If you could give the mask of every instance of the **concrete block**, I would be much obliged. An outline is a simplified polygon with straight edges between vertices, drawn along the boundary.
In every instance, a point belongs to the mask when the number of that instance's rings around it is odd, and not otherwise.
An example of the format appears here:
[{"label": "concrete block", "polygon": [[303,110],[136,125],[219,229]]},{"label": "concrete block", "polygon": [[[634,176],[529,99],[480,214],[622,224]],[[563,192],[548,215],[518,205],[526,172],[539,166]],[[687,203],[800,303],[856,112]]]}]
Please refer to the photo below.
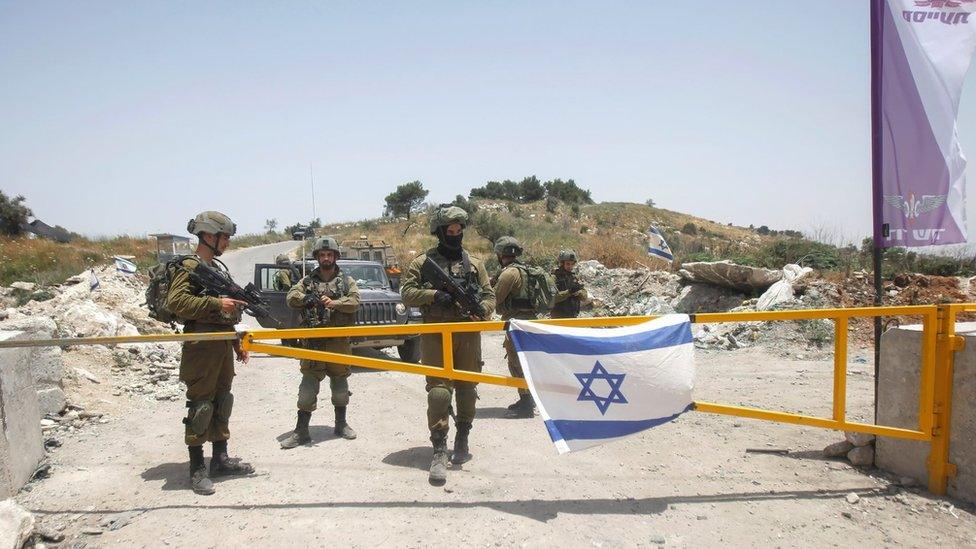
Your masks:
[{"label": "concrete block", "polygon": [[[916,429],[918,425],[918,407],[921,360],[922,328],[919,324],[887,330],[882,337],[878,405],[878,420],[881,425]],[[970,502],[976,502],[976,439],[973,435],[976,424],[976,323],[957,323],[957,334],[965,338],[965,348],[955,354],[949,460],[958,467],[958,476],[949,479],[948,495]],[[875,465],[903,477],[909,477],[924,485],[928,484],[927,460],[930,449],[929,443],[877,437]]]},{"label": "concrete block", "polygon": [[38,405],[41,416],[49,414],[58,414],[64,409],[67,403],[65,392],[59,387],[45,387],[37,390]]},{"label": "concrete block", "polygon": [[[6,497],[17,493],[29,479],[45,455],[42,436],[39,422],[41,415],[38,405],[38,398],[29,361],[31,353],[29,348],[0,349],[0,429],[0,487],[0,497]],[[0,341],[14,339],[26,339],[24,332],[0,331]]]}]

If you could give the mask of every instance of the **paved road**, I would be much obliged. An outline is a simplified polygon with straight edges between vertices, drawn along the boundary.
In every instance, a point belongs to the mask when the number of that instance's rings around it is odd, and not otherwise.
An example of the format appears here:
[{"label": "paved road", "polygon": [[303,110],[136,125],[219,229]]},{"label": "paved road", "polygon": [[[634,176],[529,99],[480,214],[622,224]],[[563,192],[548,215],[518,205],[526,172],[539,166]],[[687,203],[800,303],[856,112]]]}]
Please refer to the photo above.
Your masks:
[{"label": "paved road", "polygon": [[[258,263],[274,263],[276,256],[283,253],[289,253],[301,244],[295,240],[276,243],[229,251],[220,258],[228,267],[235,282],[242,286],[254,281],[254,265]],[[254,318],[245,314],[238,329],[253,328],[261,328]]]}]

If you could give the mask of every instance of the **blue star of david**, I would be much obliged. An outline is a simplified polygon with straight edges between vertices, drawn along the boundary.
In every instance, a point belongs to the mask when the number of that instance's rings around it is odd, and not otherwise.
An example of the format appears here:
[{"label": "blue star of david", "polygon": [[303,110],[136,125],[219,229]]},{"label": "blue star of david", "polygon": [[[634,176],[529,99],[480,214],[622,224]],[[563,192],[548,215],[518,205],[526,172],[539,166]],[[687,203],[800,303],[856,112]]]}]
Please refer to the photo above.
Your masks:
[{"label": "blue star of david", "polygon": [[[593,401],[603,416],[612,403],[616,403],[627,404],[628,402],[621,392],[620,389],[626,374],[610,374],[597,360],[591,372],[587,374],[574,373],[574,374],[582,385],[582,389],[577,399],[579,401]],[[606,381],[610,388],[610,393],[605,397],[598,396],[594,391],[591,384],[597,379],[602,379]]]}]

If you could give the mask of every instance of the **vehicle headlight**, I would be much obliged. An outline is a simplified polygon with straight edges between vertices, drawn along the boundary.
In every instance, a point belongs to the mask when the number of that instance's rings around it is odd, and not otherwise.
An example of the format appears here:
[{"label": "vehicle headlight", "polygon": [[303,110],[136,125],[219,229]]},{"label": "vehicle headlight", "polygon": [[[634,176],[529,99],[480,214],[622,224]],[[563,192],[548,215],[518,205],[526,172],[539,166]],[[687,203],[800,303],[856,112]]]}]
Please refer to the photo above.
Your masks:
[{"label": "vehicle headlight", "polygon": [[406,314],[406,307],[402,304],[404,303],[397,303],[395,308],[396,312],[398,315],[402,315]]}]

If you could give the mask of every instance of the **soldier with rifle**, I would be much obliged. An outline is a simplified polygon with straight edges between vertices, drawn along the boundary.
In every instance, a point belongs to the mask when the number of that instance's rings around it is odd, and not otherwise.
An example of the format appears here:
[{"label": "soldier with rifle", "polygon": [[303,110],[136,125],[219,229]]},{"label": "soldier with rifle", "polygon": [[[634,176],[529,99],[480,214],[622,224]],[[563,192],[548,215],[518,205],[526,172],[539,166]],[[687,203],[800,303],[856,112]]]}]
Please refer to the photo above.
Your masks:
[{"label": "soldier with rifle", "polygon": [[[469,219],[464,210],[455,206],[442,205],[430,217],[430,233],[438,238],[437,246],[418,256],[410,263],[402,277],[400,289],[404,305],[420,307],[425,323],[475,321],[489,319],[494,309],[494,295],[483,262],[467,253],[462,247],[463,231]],[[476,413],[477,383],[457,381],[427,376],[427,421],[434,452],[429,471],[429,482],[436,486],[445,484],[448,461],[447,442],[452,395],[456,392],[456,434],[450,461],[457,465],[472,459],[468,439]],[[480,332],[454,334],[452,350],[455,369],[480,372],[482,368]],[[441,334],[422,334],[421,339],[422,364],[430,366],[443,366]]]},{"label": "soldier with rifle", "polygon": [[[243,363],[248,362],[248,353],[241,348],[240,341],[186,341],[182,348],[179,379],[185,383],[188,413],[183,422],[185,426],[185,442],[189,450],[191,487],[197,494],[208,495],[215,492],[210,476],[251,474],[255,469],[249,464],[228,456],[229,422],[233,406],[232,382],[235,374],[234,359]],[[170,313],[184,322],[184,333],[233,331],[246,307],[255,315],[264,313],[258,294],[250,287],[251,294],[234,284],[225,265],[217,259],[227,248],[231,238],[236,232],[236,225],[224,214],[212,210],[199,214],[188,222],[187,230],[199,238],[196,255],[182,258],[173,273],[166,298],[165,307]],[[211,441],[213,452],[208,475],[204,460],[203,445]],[[236,296],[228,297],[228,293],[215,290],[217,286],[237,292]],[[248,297],[258,297],[252,304],[247,301]]]}]

